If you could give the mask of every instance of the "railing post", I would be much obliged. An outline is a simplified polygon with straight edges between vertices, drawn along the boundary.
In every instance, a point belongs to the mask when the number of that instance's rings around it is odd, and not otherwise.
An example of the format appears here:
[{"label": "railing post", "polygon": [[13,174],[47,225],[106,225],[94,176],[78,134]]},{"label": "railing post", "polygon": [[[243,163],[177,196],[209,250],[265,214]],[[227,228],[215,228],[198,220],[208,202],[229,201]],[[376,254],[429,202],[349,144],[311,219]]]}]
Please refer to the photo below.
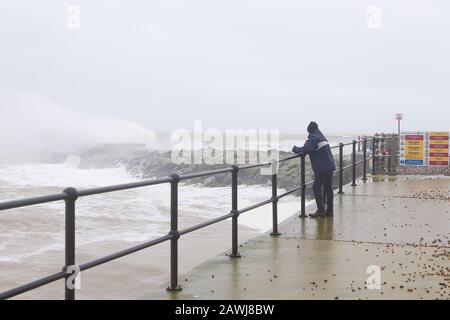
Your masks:
[{"label": "railing post", "polygon": [[356,186],[356,141],[354,140],[353,139],[352,146],[352,182],[351,186]]},{"label": "railing post", "polygon": [[362,179],[365,183],[367,180],[367,140],[368,139],[364,138],[363,143],[363,179]]},{"label": "railing post", "polygon": [[375,164],[376,160],[376,140],[375,135],[372,139],[372,176],[376,175],[376,166]]},{"label": "railing post", "polygon": [[305,155],[301,155],[300,158],[300,164],[301,184],[301,213],[299,217],[304,218],[306,217],[305,198],[306,194],[305,193],[306,188],[305,171]]},{"label": "railing post", "polygon": [[399,135],[391,135],[391,141],[389,155],[390,153],[390,174],[392,175],[396,175],[397,173],[397,165],[399,161],[397,157],[399,153]]},{"label": "railing post", "polygon": [[76,271],[68,268],[75,268],[75,203],[78,197],[77,189],[71,187],[66,189],[62,192],[68,195],[65,201],[65,264],[64,269],[67,273],[64,284],[65,286],[65,300],[75,300],[75,282],[76,278],[73,279],[73,283],[69,283],[69,277]]},{"label": "railing post", "polygon": [[281,234],[278,231],[278,210],[277,203],[278,205],[277,188],[277,175],[276,173],[272,175],[272,204],[273,224],[273,230],[271,234],[273,236],[277,236]]},{"label": "railing post", "polygon": [[170,249],[171,253],[170,258],[170,285],[167,289],[167,291],[180,291],[183,289],[178,284],[178,242],[180,235],[178,229],[178,186],[180,179],[179,174],[172,174],[170,177],[172,178],[171,185],[171,217],[170,219],[171,229],[169,233],[172,236],[170,244]]},{"label": "railing post", "polygon": [[238,176],[239,168],[237,165],[233,165],[232,168],[232,208],[231,212],[233,213],[232,220],[232,251],[230,257],[237,258],[241,257],[238,251],[238,219],[239,215],[238,206]]},{"label": "railing post", "polygon": [[344,145],[345,144],[341,143],[339,145],[339,190],[338,192],[339,194],[343,194],[343,170],[343,149]]}]

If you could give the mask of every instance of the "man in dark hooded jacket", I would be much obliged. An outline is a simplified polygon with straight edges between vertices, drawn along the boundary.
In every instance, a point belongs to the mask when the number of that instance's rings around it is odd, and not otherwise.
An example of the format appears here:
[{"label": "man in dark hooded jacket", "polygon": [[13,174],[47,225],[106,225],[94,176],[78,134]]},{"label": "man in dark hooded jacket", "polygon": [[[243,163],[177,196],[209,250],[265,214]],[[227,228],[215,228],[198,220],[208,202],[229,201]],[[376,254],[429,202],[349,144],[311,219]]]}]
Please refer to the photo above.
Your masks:
[{"label": "man in dark hooded jacket", "polygon": [[[311,122],[308,126],[307,130],[309,134],[308,138],[303,147],[294,146],[292,150],[295,153],[304,155],[309,154],[313,171],[315,176],[313,187],[314,194],[317,206],[317,212],[309,216],[315,218],[325,216],[333,216],[333,191],[332,187],[333,171],[336,169],[333,156],[327,140],[318,127],[317,122]],[[325,211],[323,200],[323,190],[326,194],[327,200],[327,210]]]}]

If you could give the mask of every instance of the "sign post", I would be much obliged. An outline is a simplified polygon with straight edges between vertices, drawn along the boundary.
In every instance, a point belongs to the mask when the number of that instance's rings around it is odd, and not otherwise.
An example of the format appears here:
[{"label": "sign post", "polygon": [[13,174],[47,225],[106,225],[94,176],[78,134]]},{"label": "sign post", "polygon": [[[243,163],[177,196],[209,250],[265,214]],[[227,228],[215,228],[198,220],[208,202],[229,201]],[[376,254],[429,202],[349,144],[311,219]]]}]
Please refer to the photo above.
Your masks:
[{"label": "sign post", "polygon": [[395,115],[396,117],[397,122],[398,120],[398,135],[400,135],[401,129],[400,123],[403,118],[403,114],[401,113],[396,113]]}]

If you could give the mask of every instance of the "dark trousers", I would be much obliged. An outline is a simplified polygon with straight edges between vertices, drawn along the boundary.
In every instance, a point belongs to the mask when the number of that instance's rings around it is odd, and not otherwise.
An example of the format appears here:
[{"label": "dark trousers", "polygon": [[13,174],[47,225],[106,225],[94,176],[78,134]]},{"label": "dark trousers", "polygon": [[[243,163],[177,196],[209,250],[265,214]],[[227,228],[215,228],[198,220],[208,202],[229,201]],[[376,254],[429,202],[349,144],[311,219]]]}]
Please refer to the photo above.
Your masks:
[{"label": "dark trousers", "polygon": [[327,199],[327,211],[333,211],[333,192],[332,185],[333,175],[333,171],[328,172],[323,172],[316,174],[313,185],[313,189],[316,202],[318,210],[325,211],[323,195],[325,194]]}]

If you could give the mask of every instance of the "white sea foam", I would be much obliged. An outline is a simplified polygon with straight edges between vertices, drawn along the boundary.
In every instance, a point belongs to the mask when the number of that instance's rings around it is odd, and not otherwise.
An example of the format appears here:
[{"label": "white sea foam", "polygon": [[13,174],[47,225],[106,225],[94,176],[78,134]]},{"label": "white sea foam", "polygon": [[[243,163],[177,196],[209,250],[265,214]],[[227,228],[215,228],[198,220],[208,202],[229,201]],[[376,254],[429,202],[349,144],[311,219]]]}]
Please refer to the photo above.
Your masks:
[{"label": "white sea foam", "polygon": [[[81,198],[77,202],[77,247],[103,241],[140,242],[155,238],[168,232],[170,219],[170,190],[168,184],[164,184]],[[0,166],[0,201],[11,200],[11,193],[17,199],[27,197],[31,194],[36,195],[43,195],[54,189],[61,191],[69,185],[81,189],[125,183],[138,180],[129,175],[123,167],[100,169],[81,169],[77,167],[81,160],[76,156],[71,156],[62,164],[33,164]],[[18,210],[17,212],[3,212],[0,216],[0,262],[19,262],[23,259],[54,250],[63,250],[64,238],[64,206],[61,201]],[[180,218],[192,223],[217,217],[229,213],[231,208],[231,187],[206,188],[201,186],[181,184],[179,192],[179,212]],[[239,204],[242,208],[267,199],[271,196],[270,187],[258,186],[241,186],[239,190]],[[240,219],[240,224],[262,232],[269,230],[271,223],[271,214],[248,213]]]},{"label": "white sea foam", "polygon": [[67,158],[65,162],[60,164],[48,164],[36,163],[0,166],[0,180],[12,186],[18,186],[23,187],[27,186],[42,187],[56,187],[75,186],[79,188],[84,188],[129,182],[134,179],[127,172],[124,167],[97,169],[79,169],[80,157],[72,155]]}]

